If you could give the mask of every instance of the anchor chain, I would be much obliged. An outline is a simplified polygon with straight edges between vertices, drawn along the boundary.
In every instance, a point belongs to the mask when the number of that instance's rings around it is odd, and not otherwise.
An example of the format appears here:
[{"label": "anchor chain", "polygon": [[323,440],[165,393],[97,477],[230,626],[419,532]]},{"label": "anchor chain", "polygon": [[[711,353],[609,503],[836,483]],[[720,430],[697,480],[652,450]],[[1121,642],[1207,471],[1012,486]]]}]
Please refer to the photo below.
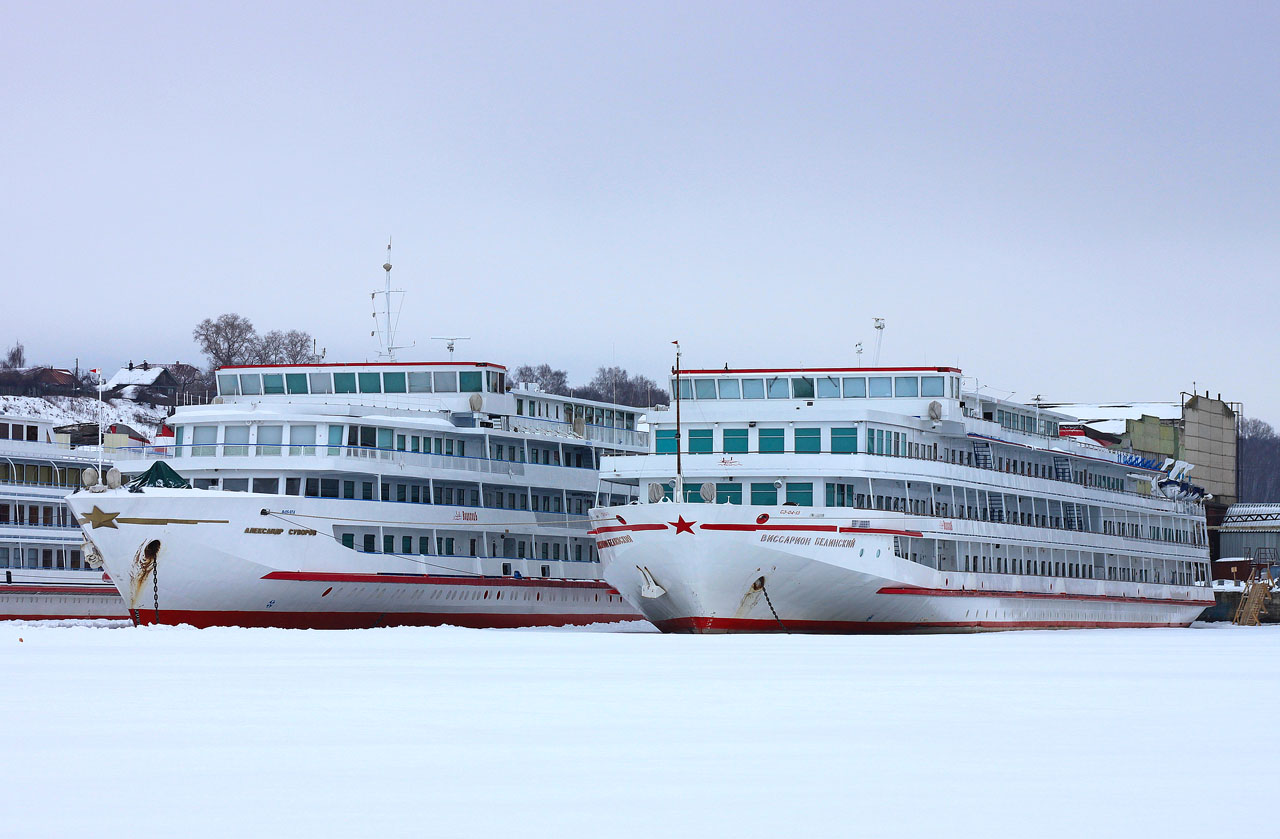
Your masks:
[{"label": "anchor chain", "polygon": [[153,587],[153,602],[156,626],[160,624],[159,608],[158,603],[158,556],[152,565]]},{"label": "anchor chain", "polygon": [[772,614],[779,625],[785,633],[789,634],[789,630],[780,618],[773,605],[762,576],[760,579],[760,587]]}]

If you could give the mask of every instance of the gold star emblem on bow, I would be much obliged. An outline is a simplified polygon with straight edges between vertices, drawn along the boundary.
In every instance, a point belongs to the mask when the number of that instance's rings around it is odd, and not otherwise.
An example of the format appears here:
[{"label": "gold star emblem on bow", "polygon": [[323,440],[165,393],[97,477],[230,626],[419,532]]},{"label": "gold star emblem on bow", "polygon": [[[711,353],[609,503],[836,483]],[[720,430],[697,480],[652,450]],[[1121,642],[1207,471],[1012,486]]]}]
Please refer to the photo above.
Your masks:
[{"label": "gold star emblem on bow", "polygon": [[82,523],[87,522],[91,524],[93,529],[97,529],[101,527],[109,527],[113,529],[117,528],[115,520],[120,514],[118,512],[112,513],[103,512],[96,504],[91,511],[86,513]]}]

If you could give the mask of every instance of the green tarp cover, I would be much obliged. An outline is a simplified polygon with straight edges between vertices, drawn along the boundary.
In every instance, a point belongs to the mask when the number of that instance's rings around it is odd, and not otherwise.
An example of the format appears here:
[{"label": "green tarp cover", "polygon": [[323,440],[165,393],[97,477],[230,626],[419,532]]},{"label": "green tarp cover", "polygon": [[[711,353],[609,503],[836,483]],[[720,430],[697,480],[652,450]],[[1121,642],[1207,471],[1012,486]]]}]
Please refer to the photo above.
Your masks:
[{"label": "green tarp cover", "polygon": [[186,488],[191,488],[191,484],[163,461],[157,461],[147,470],[126,484],[131,491],[138,491],[145,487]]}]

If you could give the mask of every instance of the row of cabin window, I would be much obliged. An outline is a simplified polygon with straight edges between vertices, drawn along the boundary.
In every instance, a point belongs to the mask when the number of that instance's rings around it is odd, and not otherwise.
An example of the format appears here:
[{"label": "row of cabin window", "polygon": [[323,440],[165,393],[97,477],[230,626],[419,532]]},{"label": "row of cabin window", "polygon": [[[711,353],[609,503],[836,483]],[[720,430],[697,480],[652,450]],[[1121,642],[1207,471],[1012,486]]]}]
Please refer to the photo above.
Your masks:
[{"label": "row of cabin window", "polygon": [[[678,386],[680,398],[701,400],[851,398],[947,398],[947,376],[809,377],[795,377],[740,378],[681,378]],[[959,379],[951,376],[951,398],[959,398]],[[673,378],[672,387],[677,387]]]},{"label": "row of cabin window", "polygon": [[[430,537],[401,535],[399,539],[400,555],[478,556],[478,538],[466,539],[467,546],[462,553],[457,552],[461,541],[454,537],[436,536],[435,552],[430,551],[431,543]],[[540,544],[542,560],[594,561],[594,551],[590,545],[575,544],[571,555],[568,545],[543,540]],[[377,540],[375,535],[366,533],[361,536],[359,550],[365,553],[377,553]],[[381,553],[396,554],[397,535],[383,535]],[[503,558],[527,559],[528,543],[523,539],[517,539],[515,543],[517,555]],[[356,533],[341,533],[340,540],[344,547],[356,550]],[[491,556],[498,557],[496,541]],[[542,576],[549,576],[549,569],[544,568]],[[504,573],[509,574],[511,569],[504,569]]]},{"label": "row of cabin window", "polygon": [[[792,451],[796,453],[858,453],[858,428],[831,428],[825,433],[822,427],[793,429],[791,436]],[[867,453],[901,455],[908,451],[906,434],[868,427],[866,443]],[[787,428],[757,428],[756,433],[756,451],[760,453],[781,453],[787,451]],[[721,430],[721,454],[748,453],[752,429],[742,428],[726,428]],[[717,453],[715,446],[715,429],[696,428],[687,430],[687,453]],[[677,450],[677,433],[675,429],[658,429],[655,434],[655,454],[674,454]],[[827,448],[822,447],[826,436]]]},{"label": "row of cabin window", "polygon": [[46,465],[14,463],[6,459],[0,462],[0,483],[6,483],[45,486],[72,487],[79,487],[81,483],[81,469],[73,467],[60,467],[55,469],[50,463]]},{"label": "row of cabin window", "polygon": [[[406,483],[381,483],[381,498],[375,496],[375,482],[313,477],[307,478],[289,477],[285,480],[285,495],[354,500],[380,500],[406,503],[480,507],[481,496],[478,489],[463,487]],[[525,489],[506,491],[490,488],[484,491],[484,506],[489,508],[559,513],[564,512],[564,499],[558,494],[539,493]],[[220,479],[196,479],[196,488],[271,494],[280,494],[280,477],[231,478]],[[593,500],[575,496],[568,498],[568,512],[585,515]],[[605,503],[625,503],[626,498],[614,497]],[[0,515],[7,515],[4,507],[0,506]]]},{"label": "row of cabin window", "polygon": [[1003,428],[1028,433],[1036,433],[1054,437],[1058,436],[1059,425],[1056,420],[1044,418],[1037,419],[1035,415],[997,409],[996,420]]},{"label": "row of cabin window", "polygon": [[516,415],[558,421],[569,422],[575,417],[583,419],[586,424],[630,430],[636,430],[636,414],[593,406],[569,403],[564,406],[564,416],[562,420],[561,403],[527,399],[527,407],[525,398],[516,397]]},{"label": "row of cabin window", "polygon": [[505,392],[505,373],[493,370],[458,371],[376,372],[246,373],[238,374],[220,373],[217,377],[219,395],[275,395],[401,393]]},{"label": "row of cabin window", "polygon": [[68,510],[64,504],[50,505],[39,505],[0,501],[0,525],[56,527],[64,528],[69,526]]},{"label": "row of cabin window", "polygon": [[25,424],[0,422],[0,440],[8,440],[30,442],[39,442],[39,426]]},{"label": "row of cabin window", "polygon": [[87,563],[82,565],[82,555],[79,549],[68,549],[61,547],[40,548],[36,547],[14,547],[0,546],[0,568],[6,568],[89,570]]}]

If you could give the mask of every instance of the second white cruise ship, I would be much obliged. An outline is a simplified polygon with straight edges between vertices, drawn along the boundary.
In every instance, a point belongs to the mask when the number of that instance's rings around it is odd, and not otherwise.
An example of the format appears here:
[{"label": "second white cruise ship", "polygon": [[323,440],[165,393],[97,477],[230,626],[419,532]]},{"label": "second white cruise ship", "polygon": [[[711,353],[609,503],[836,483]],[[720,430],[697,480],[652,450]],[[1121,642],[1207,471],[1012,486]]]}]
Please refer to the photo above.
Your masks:
[{"label": "second white cruise ship", "polygon": [[591,512],[606,579],[660,629],[676,632],[794,631],[816,632],[966,631],[1035,628],[1186,626],[1212,603],[1203,492],[1185,480],[1190,464],[1161,464],[1059,435],[1063,415],[964,389],[960,369],[948,367],[728,369],[676,371],[677,411],[649,415],[653,444],[648,454],[605,458],[605,477],[635,485],[649,502],[610,506]]}]

